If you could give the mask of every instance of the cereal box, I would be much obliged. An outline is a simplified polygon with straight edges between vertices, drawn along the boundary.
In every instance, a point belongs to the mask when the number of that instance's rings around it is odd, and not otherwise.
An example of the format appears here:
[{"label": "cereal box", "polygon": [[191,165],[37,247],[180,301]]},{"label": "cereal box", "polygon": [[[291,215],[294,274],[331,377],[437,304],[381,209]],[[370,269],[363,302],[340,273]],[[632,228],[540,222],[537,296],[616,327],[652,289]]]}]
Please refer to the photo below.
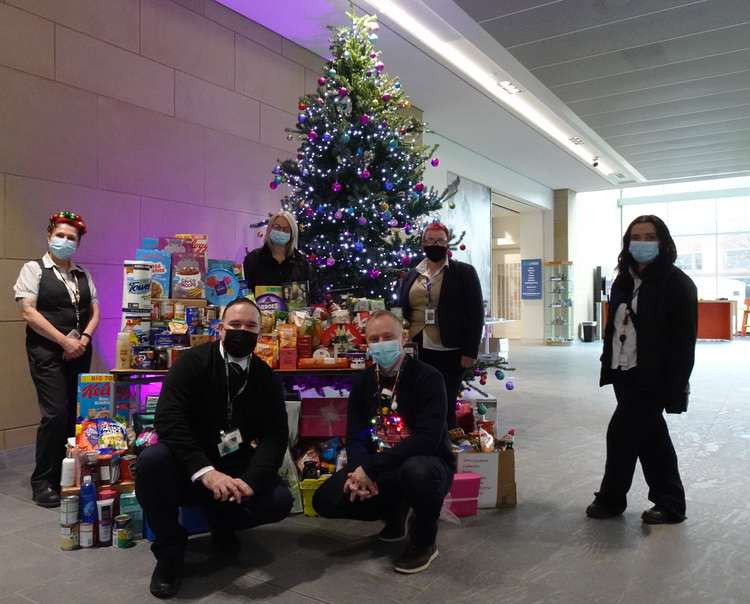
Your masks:
[{"label": "cereal box", "polygon": [[151,299],[167,299],[170,295],[171,268],[172,256],[170,252],[154,249],[138,249],[136,252],[136,259],[140,261],[148,262],[152,264],[151,290]]},{"label": "cereal box", "polygon": [[172,297],[176,299],[203,299],[205,296],[205,277],[206,271],[205,258],[202,254],[190,253],[180,254],[182,253],[172,254]]},{"label": "cereal box", "polygon": [[200,254],[205,258],[207,257],[208,247],[208,236],[205,234],[176,234],[175,238],[189,241],[191,244],[193,253]]},{"label": "cereal box", "polygon": [[158,241],[158,249],[172,254],[179,253],[189,253],[193,252],[193,247],[191,241],[174,237],[160,237]]},{"label": "cereal box", "polygon": [[77,416],[86,419],[93,419],[113,416],[113,387],[114,379],[111,373],[88,373],[79,375],[78,380],[77,403]]}]

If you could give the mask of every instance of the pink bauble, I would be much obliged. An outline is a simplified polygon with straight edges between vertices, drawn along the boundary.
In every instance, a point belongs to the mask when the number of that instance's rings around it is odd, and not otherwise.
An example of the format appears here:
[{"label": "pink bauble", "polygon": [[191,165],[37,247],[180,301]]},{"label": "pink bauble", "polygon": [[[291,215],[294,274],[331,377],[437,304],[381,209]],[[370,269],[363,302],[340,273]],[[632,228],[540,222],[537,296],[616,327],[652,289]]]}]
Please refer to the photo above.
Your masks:
[{"label": "pink bauble", "polygon": [[339,96],[344,97],[348,95],[348,89],[345,87],[340,87],[338,92],[339,94]]},{"label": "pink bauble", "polygon": [[370,170],[365,169],[360,173],[360,177],[364,180],[365,180],[369,179],[371,175],[369,171]]},{"label": "pink bauble", "polygon": [[341,190],[342,186],[338,181],[337,181],[332,184],[332,189],[334,192],[338,192]]},{"label": "pink bauble", "polygon": [[360,118],[360,124],[363,125],[367,125],[369,122],[370,118],[367,114],[363,114]]},{"label": "pink bauble", "polygon": [[392,96],[388,93],[384,93],[386,94],[383,94],[382,99],[385,103],[386,102],[390,101],[391,97]]},{"label": "pink bauble", "polygon": [[312,217],[314,214],[314,210],[310,207],[308,207],[305,212],[306,216],[308,217]]},{"label": "pink bauble", "polygon": [[424,189],[425,188],[424,184],[420,182],[421,183],[417,183],[414,188],[416,192],[422,192]]},{"label": "pink bauble", "polygon": [[318,136],[317,132],[315,130],[311,130],[308,134],[308,140],[312,142],[314,142],[316,139],[317,141]]},{"label": "pink bauble", "polygon": [[318,82],[319,86],[323,86],[325,85],[327,80],[326,79],[323,75],[318,78]]},{"label": "pink bauble", "polygon": [[274,181],[269,182],[269,186],[272,190],[276,190],[278,186],[278,183]]},{"label": "pink bauble", "polygon": [[343,213],[340,211],[336,211],[334,215],[335,219],[337,220],[341,220],[343,216]]},{"label": "pink bauble", "polygon": [[335,259],[331,257],[330,257],[326,260],[326,264],[329,268],[330,267],[334,266],[335,262]]},{"label": "pink bauble", "polygon": [[382,62],[375,64],[375,68],[379,73],[383,71],[385,67],[383,63]]}]

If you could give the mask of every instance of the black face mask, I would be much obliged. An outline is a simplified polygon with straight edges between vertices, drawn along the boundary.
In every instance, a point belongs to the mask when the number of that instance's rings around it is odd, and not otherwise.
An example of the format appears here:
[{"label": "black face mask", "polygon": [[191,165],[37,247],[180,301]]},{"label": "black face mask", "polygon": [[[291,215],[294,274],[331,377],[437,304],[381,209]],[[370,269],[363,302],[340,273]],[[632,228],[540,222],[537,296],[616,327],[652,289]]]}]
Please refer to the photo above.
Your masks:
[{"label": "black face mask", "polygon": [[244,358],[249,356],[254,350],[256,346],[259,334],[241,329],[225,329],[225,336],[223,342],[224,347],[227,353],[233,357],[238,358]]},{"label": "black face mask", "polygon": [[430,245],[428,246],[424,246],[423,250],[427,258],[433,262],[438,262],[443,261],[446,257],[449,248],[438,245]]}]

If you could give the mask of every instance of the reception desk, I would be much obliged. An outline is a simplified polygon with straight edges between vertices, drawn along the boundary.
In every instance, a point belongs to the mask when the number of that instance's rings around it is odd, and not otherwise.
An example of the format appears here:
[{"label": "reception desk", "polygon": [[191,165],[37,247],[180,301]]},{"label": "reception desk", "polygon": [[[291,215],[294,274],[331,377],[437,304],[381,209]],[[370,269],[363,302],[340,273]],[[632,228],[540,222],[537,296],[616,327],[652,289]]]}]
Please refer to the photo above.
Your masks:
[{"label": "reception desk", "polygon": [[[698,328],[697,339],[702,340],[731,340],[734,334],[735,314],[736,314],[735,301],[721,300],[699,300],[698,305]],[[604,326],[608,318],[609,304],[605,300],[602,304],[602,317]]]}]

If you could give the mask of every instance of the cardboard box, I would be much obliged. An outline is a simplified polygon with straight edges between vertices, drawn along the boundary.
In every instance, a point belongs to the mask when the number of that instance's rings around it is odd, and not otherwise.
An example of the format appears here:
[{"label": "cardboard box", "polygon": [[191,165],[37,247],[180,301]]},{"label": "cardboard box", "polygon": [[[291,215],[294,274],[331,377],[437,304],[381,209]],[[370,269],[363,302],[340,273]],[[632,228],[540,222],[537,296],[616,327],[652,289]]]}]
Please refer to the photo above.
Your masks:
[{"label": "cardboard box", "polygon": [[77,408],[77,416],[86,419],[107,417],[111,418],[113,414],[113,390],[114,376],[109,373],[88,373],[78,375]]},{"label": "cardboard box", "polygon": [[481,475],[471,472],[459,472],[454,475],[453,482],[449,495],[450,497],[450,509],[456,516],[461,517],[471,516],[477,514],[479,492],[481,480]]},{"label": "cardboard box", "polygon": [[281,348],[280,351],[279,364],[279,368],[283,370],[295,370],[297,367],[297,348]]},{"label": "cardboard box", "polygon": [[346,436],[348,398],[330,398],[317,397],[313,398],[302,398],[299,433],[301,437],[323,437]]},{"label": "cardboard box", "polygon": [[487,454],[481,453],[460,453],[458,457],[458,465],[457,472],[473,472],[481,476],[478,504],[478,508],[514,507],[517,502],[516,494],[515,471],[514,450],[510,449]]},{"label": "cardboard box", "polygon": [[172,255],[168,252],[155,249],[137,249],[135,256],[136,260],[152,263],[152,269],[151,294],[152,299],[165,299],[169,298],[171,290],[171,263]]}]

